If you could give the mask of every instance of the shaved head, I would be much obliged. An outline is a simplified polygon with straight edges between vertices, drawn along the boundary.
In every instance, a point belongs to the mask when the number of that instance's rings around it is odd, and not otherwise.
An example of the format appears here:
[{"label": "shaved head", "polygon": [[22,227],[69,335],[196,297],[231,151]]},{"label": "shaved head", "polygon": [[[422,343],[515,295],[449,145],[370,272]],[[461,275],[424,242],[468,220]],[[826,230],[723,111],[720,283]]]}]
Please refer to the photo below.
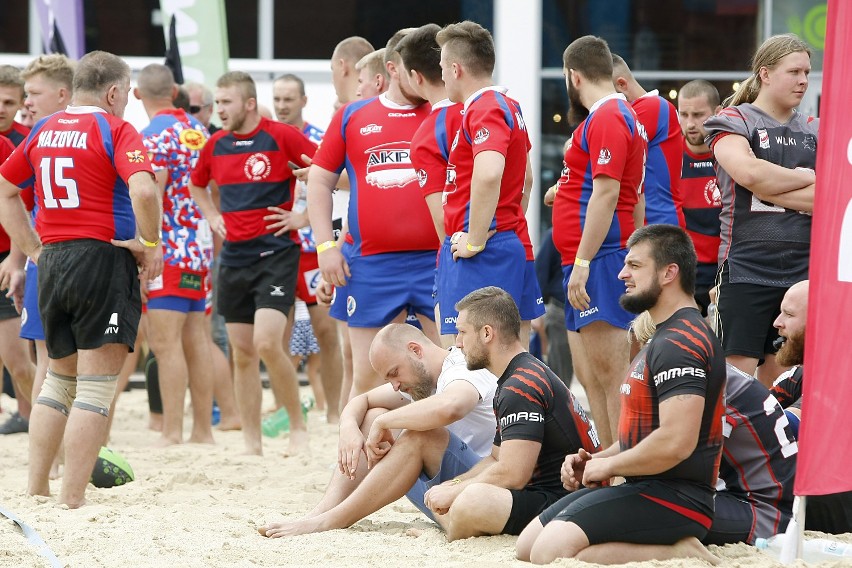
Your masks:
[{"label": "shaved head", "polygon": [[395,352],[400,353],[404,351],[409,342],[413,341],[422,344],[431,342],[421,330],[409,324],[401,323],[393,323],[386,326],[379,331],[373,341],[370,348],[370,358],[372,361],[374,353],[391,353]]},{"label": "shaved head", "polygon": [[172,71],[164,65],[158,64],[149,64],[141,70],[137,82],[139,91],[142,96],[146,98],[163,99],[172,99],[173,89],[175,83]]},{"label": "shaved head", "polygon": [[349,62],[354,66],[360,59],[370,52],[374,51],[374,47],[367,40],[362,37],[357,36],[353,36],[343,40],[335,47],[332,58],[335,59],[343,59]]}]

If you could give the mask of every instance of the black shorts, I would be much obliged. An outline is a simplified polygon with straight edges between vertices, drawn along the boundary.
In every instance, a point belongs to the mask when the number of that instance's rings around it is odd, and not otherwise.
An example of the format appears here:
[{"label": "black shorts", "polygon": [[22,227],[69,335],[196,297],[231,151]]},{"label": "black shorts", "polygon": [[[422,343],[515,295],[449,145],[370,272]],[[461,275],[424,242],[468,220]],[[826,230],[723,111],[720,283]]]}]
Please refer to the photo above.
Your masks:
[{"label": "black shorts", "polygon": [[[20,315],[16,309],[12,298],[7,298],[8,289],[2,289],[0,292],[0,321],[6,320],[18,317],[20,317]],[[0,253],[0,262],[3,262],[9,256],[9,251]]]},{"label": "black shorts", "polygon": [[[666,483],[657,479],[626,483],[617,486],[594,489],[582,489],[566,496],[538,516],[542,526],[553,520],[575,523],[583,530],[592,545],[615,541],[639,544],[673,544],[686,537],[694,536],[702,540],[711,524],[712,508],[706,513],[697,512],[693,503]],[[684,513],[674,511],[672,506],[676,507]]]},{"label": "black shorts", "polygon": [[136,263],[130,251],[101,241],[91,240],[73,240],[46,245],[39,259],[38,283],[39,293],[39,309],[44,325],[47,348],[50,359],[59,359],[72,355],[80,349],[95,349],[107,344],[118,343],[127,345],[131,352],[135,343],[141,312],[140,288]]},{"label": "black shorts", "polygon": [[702,543],[706,545],[712,544],[722,546],[726,544],[742,542],[753,544],[752,528],[756,525],[754,508],[745,497],[733,494],[729,491],[717,491],[715,499],[715,510],[713,522],[706,536],[702,539]]},{"label": "black shorts", "polygon": [[531,520],[565,495],[565,491],[554,491],[538,488],[526,488],[521,490],[510,490],[512,497],[512,506],[509,518],[501,534],[519,535]]},{"label": "black shorts", "polygon": [[300,249],[295,245],[263,258],[248,266],[220,266],[217,284],[217,309],[227,323],[242,323],[253,324],[255,312],[262,308],[275,309],[287,315],[294,304],[299,267]]},{"label": "black shorts", "polygon": [[729,283],[727,262],[722,265],[719,279],[720,283],[717,302],[720,325],[718,332],[726,356],[737,355],[764,360],[764,354],[773,354],[778,350],[773,347],[773,342],[779,337],[773,324],[780,312],[780,305],[787,288],[772,287],[748,283]]}]

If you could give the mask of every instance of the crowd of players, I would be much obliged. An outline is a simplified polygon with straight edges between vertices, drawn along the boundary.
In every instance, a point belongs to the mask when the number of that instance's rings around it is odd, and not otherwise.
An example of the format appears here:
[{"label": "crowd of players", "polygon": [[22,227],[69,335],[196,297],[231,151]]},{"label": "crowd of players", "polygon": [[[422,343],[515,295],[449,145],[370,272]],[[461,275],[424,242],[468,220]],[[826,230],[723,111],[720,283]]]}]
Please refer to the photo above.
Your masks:
[{"label": "crowd of players", "polygon": [[[0,307],[0,355],[14,382],[19,413],[4,426],[11,432],[30,422],[30,494],[46,495],[64,452],[62,503],[80,507],[98,448],[105,443],[116,397],[136,361],[126,353],[145,334],[158,366],[162,445],[183,443],[184,395],[189,388],[194,415],[189,442],[212,443],[210,419],[214,397],[225,429],[242,428],[247,453],[262,454],[260,361],[267,369],[277,408],[289,418],[289,453],[303,453],[310,447],[290,351],[294,304],[303,301],[315,335],[327,420],[340,423],[339,465],[321,502],[302,519],[266,524],[260,534],[276,537],[345,527],[405,494],[453,539],[501,533],[518,534],[517,556],[541,564],[563,556],[605,562],[695,556],[714,561],[702,544],[749,542],[783,531],[791,516],[800,400],[818,120],[796,111],[809,82],[810,49],[794,35],[773,36],[757,49],[751,75],[723,108],[716,87],[703,80],[685,84],[675,105],[637,83],[626,62],[599,37],[579,37],[563,53],[571,126],[562,175],[543,200],[553,207],[553,242],[560,255],[567,335],[576,375],[588,395],[591,418],[556,374],[528,353],[531,323],[545,314],[525,212],[531,193],[530,143],[520,103],[491,81],[496,57],[490,32],[473,22],[400,30],[379,51],[359,36],[342,40],[331,55],[331,72],[339,106],[325,132],[301,118],[307,99],[301,79],[286,74],[273,83],[274,120],[264,115],[250,74],[232,70],[217,80],[214,93],[202,85],[186,85],[186,108],[178,108],[180,89],[165,65],[147,65],[133,90],[152,122],[140,134],[121,118],[130,93],[130,68],[117,56],[95,51],[74,64],[61,55],[40,56],[24,70],[0,66],[0,220],[5,228],[0,286],[10,293]],[[851,530],[847,495],[815,501],[809,527],[839,532]],[[33,129],[13,121],[20,108]],[[214,104],[222,129],[210,125]]]}]

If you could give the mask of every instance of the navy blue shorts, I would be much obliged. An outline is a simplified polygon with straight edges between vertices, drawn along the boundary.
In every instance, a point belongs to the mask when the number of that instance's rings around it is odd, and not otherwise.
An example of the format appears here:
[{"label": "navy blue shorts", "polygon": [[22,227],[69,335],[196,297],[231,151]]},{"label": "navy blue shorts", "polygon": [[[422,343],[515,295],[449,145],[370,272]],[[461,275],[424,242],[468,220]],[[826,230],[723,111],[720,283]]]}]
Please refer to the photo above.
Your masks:
[{"label": "navy blue shorts", "polygon": [[37,265],[27,258],[26,267],[26,275],[23,308],[21,315],[21,326],[20,337],[29,340],[45,340],[45,334],[38,306],[38,270]]},{"label": "navy blue shorts", "polygon": [[[435,251],[407,251],[379,254],[352,258],[349,262],[351,276],[348,281],[345,299],[347,322],[350,327],[369,328],[383,327],[404,311],[425,315],[434,320],[434,306],[432,298],[432,288],[434,280]],[[338,291],[335,300],[335,305],[341,301],[342,293]]]},{"label": "navy blue shorts", "polygon": [[454,305],[472,291],[488,286],[499,286],[512,296],[518,306],[522,320],[526,321],[534,319],[544,314],[544,306],[542,296],[535,273],[534,261],[527,261],[524,246],[513,231],[505,231],[494,234],[488,241],[485,249],[471,258],[464,258],[454,261],[449,236],[445,239],[439,255],[438,272],[436,278],[437,298],[441,319],[440,331],[442,335],[455,334],[457,313]]},{"label": "navy blue shorts", "polygon": [[166,310],[180,312],[185,314],[192,312],[206,312],[207,302],[207,297],[195,300],[182,297],[174,296],[160,296],[158,297],[149,299],[147,305],[147,310]]},{"label": "navy blue shorts", "polygon": [[[589,276],[586,286],[586,291],[590,298],[590,304],[588,309],[582,311],[574,309],[567,300],[566,294],[565,313],[566,326],[569,331],[577,331],[589,324],[596,321],[603,321],[613,326],[627,330],[635,315],[628,312],[619,305],[619,298],[625,293],[625,284],[618,279],[618,274],[622,270],[627,253],[626,248],[596,258],[591,262]],[[563,266],[563,291],[567,291],[567,287],[574,265]]]}]

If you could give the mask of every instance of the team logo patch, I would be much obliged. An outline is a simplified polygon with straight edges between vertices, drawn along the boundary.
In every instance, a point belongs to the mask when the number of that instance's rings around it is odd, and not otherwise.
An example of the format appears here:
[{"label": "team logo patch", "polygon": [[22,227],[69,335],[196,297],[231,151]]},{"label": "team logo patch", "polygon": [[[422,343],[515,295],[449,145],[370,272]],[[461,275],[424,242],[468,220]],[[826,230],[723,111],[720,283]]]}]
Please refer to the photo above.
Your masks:
[{"label": "team logo patch", "polygon": [[447,201],[448,195],[455,192],[457,190],[456,179],[456,166],[448,163],[446,173],[445,187],[442,196],[442,204],[446,205]]},{"label": "team logo patch", "polygon": [[347,297],[347,305],[346,303],[347,314],[350,318],[354,314],[357,308],[357,304],[355,298],[351,295]]},{"label": "team logo patch", "polygon": [[130,163],[140,163],[144,162],[145,158],[140,150],[133,150],[126,153],[127,158]]},{"label": "team logo patch", "polygon": [[473,143],[478,145],[486,142],[490,135],[490,133],[488,129],[482,126],[476,133],[473,140]]},{"label": "team logo patch", "polygon": [[360,134],[365,136],[376,133],[380,133],[382,129],[381,125],[374,124],[370,124],[365,126],[360,129]]},{"label": "team logo patch", "polygon": [[181,273],[181,275],[178,287],[185,289],[197,290],[201,290],[202,282],[202,278],[199,274],[185,273]]},{"label": "team logo patch", "polygon": [[28,317],[28,313],[26,307],[24,307],[23,309],[22,307],[21,318],[21,326],[23,326],[27,323]]},{"label": "team logo patch", "polygon": [[426,171],[422,169],[418,169],[416,173],[419,185],[422,189],[425,186],[428,180],[428,175]]},{"label": "team logo patch", "polygon": [[181,131],[179,135],[179,141],[189,149],[194,151],[199,150],[205,145],[206,139],[200,130],[189,128]]},{"label": "team logo patch", "polygon": [[722,207],[721,194],[715,179],[711,179],[706,183],[704,190],[704,196],[707,204],[716,207]]},{"label": "team logo patch", "polygon": [[162,274],[153,279],[148,281],[148,290],[153,291],[162,290],[164,287],[163,277]]},{"label": "team logo patch", "polygon": [[247,178],[252,181],[260,181],[267,178],[271,171],[271,161],[265,154],[259,153],[255,153],[248,157],[244,166],[244,172]]},{"label": "team logo patch", "polygon": [[404,141],[398,141],[384,144],[370,148],[365,152],[368,156],[366,182],[381,189],[401,188],[417,180],[417,175],[410,162],[410,142]]},{"label": "team logo patch", "polygon": [[759,145],[761,149],[768,149],[770,146],[770,142],[768,134],[765,129],[758,129]]},{"label": "team logo patch", "polygon": [[611,161],[612,157],[611,152],[606,148],[601,148],[597,162],[598,165],[606,165]]},{"label": "team logo patch", "polygon": [[270,289],[270,294],[271,296],[275,296],[282,297],[286,295],[284,291],[283,290],[283,285],[277,286],[279,285],[270,285],[271,291]]}]

